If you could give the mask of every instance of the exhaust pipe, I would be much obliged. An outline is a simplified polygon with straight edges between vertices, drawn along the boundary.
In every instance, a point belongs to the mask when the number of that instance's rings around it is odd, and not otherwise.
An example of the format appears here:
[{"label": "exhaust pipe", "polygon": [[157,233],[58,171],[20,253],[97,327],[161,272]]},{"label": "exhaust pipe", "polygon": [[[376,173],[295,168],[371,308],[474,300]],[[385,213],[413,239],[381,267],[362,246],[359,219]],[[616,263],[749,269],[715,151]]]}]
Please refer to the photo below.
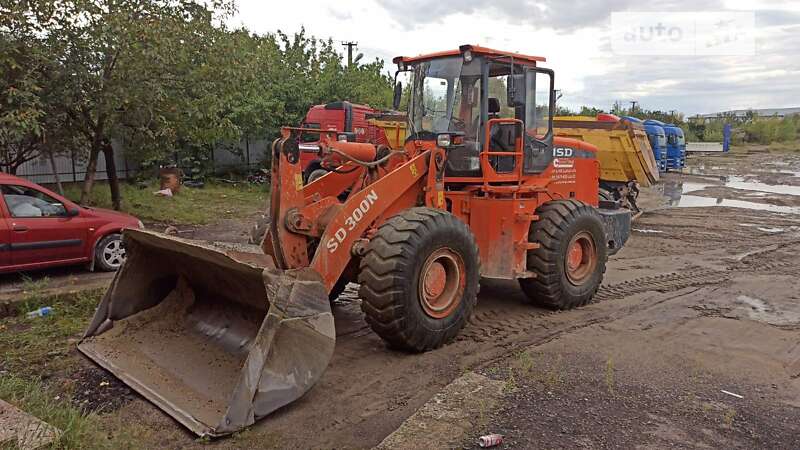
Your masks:
[{"label": "exhaust pipe", "polygon": [[78,347],[83,354],[113,374],[199,436],[215,437],[235,432],[302,396],[317,382],[331,359],[335,343],[334,323],[326,290],[320,275],[310,268],[284,271],[277,269],[269,256],[239,251],[234,247],[199,243],[143,230],[126,230],[123,234],[128,257],[98,306],[93,319]]}]

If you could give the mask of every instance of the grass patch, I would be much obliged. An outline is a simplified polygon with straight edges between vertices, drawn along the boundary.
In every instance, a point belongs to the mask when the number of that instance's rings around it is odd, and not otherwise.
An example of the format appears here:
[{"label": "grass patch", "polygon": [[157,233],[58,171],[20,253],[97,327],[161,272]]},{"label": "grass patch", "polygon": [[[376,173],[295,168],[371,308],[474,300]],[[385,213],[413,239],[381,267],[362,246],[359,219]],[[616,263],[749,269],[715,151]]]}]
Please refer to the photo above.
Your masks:
[{"label": "grass patch", "polygon": [[[170,224],[201,225],[211,223],[224,218],[245,217],[263,209],[267,198],[268,185],[207,183],[204,188],[191,188],[183,187],[178,195],[167,197],[152,195],[158,188],[157,183],[153,183],[144,188],[134,184],[121,183],[122,210],[137,217],[142,221]],[[112,208],[108,183],[100,182],[95,185],[90,196],[89,205],[104,208]],[[65,185],[65,196],[76,202],[80,197],[80,184]]]},{"label": "grass patch", "polygon": [[[75,342],[85,330],[104,289],[99,289],[49,297],[31,296],[20,304],[19,315],[0,320],[0,354],[4,355],[0,368],[4,371],[30,378],[48,376],[74,366],[76,357]],[[46,317],[26,318],[25,313],[43,306],[53,306],[53,312]]]},{"label": "grass patch", "polygon": [[[109,430],[108,418],[101,418],[97,413],[88,413],[75,406],[72,400],[72,388],[68,376],[82,368],[76,347],[76,343],[85,330],[105,289],[78,292],[45,297],[32,289],[22,304],[18,315],[0,320],[0,354],[4,355],[0,363],[0,398],[56,427],[63,432],[62,437],[50,448],[63,449],[92,449],[143,448],[134,431],[136,425],[127,423],[112,423]],[[43,306],[53,306],[53,312],[48,316],[29,319],[24,313]]]},{"label": "grass patch", "polygon": [[57,428],[62,432],[61,438],[50,447],[57,449],[112,449],[141,448],[136,443],[135,436],[123,428],[112,435],[103,431],[95,414],[86,414],[72,405],[69,397],[56,395],[42,382],[37,379],[30,380],[12,375],[0,376],[0,397],[26,412],[31,414]]}]

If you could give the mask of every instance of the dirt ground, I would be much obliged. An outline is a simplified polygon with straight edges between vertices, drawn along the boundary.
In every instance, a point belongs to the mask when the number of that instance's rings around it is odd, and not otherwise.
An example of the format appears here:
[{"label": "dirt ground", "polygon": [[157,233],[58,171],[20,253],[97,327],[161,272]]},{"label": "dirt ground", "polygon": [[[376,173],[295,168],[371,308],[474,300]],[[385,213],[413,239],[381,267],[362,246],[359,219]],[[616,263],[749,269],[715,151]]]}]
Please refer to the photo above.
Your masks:
[{"label": "dirt ground", "polygon": [[[120,423],[137,422],[142,446],[244,448],[370,448],[378,444],[430,401],[447,402],[447,385],[465,374],[475,373],[505,385],[497,402],[466,402],[460,413],[441,416],[463,431],[438,442],[432,435],[429,448],[474,448],[478,436],[491,432],[506,435],[504,448],[798,448],[800,434],[800,239],[800,153],[770,153],[761,147],[726,155],[690,158],[687,174],[668,174],[660,184],[644,191],[640,204],[647,210],[634,225],[634,231],[626,247],[610,260],[605,282],[592,305],[568,312],[554,312],[528,305],[515,282],[483,280],[475,314],[455,342],[436,351],[415,355],[390,351],[362,320],[356,286],[351,284],[334,306],[337,334],[336,353],[321,380],[307,395],[231,438],[201,442],[145,400],[120,388],[121,401],[87,402],[90,409],[101,411],[102,424],[112,432]],[[80,376],[94,386],[104,373],[83,362]],[[415,439],[392,441],[394,447],[418,447]],[[240,231],[246,240],[246,225]]]}]

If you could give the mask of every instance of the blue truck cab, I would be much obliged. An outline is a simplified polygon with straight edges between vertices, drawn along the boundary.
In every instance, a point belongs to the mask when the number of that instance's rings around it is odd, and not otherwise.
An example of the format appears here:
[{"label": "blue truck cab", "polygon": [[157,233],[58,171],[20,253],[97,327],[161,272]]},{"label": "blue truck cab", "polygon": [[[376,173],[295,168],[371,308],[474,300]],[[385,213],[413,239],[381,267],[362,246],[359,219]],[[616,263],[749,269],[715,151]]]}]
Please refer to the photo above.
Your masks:
[{"label": "blue truck cab", "polygon": [[686,153],[685,137],[681,128],[673,124],[667,124],[663,126],[667,140],[667,169],[682,169],[685,165],[685,151]]},{"label": "blue truck cab", "polygon": [[667,140],[663,122],[651,119],[643,121],[644,127],[660,171],[664,173],[667,169]]},{"label": "blue truck cab", "polygon": [[651,121],[643,121],[638,118],[630,116],[624,116],[623,118],[632,122],[642,124],[648,137],[648,138],[659,172],[663,172],[666,171],[666,139],[663,128],[657,125],[649,124],[647,123]]}]

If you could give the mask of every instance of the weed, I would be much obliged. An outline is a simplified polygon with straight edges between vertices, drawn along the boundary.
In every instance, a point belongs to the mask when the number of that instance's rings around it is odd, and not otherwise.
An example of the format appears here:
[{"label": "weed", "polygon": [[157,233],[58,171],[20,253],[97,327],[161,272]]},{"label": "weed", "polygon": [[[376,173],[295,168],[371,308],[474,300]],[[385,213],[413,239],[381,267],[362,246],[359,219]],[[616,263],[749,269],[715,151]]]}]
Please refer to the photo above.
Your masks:
[{"label": "weed", "polygon": [[547,387],[551,389],[555,389],[564,382],[565,375],[563,369],[563,357],[559,354],[557,358],[553,363],[547,370],[544,374],[542,381]]},{"label": "weed", "polygon": [[732,408],[729,408],[724,411],[723,416],[723,421],[727,427],[733,426],[732,425],[736,415],[736,410]]},{"label": "weed", "polygon": [[526,376],[530,375],[534,367],[534,360],[532,356],[526,351],[521,351],[517,356],[517,361],[519,369],[521,375]]},{"label": "weed", "polygon": [[516,391],[517,387],[518,387],[516,378],[514,374],[513,370],[509,372],[509,375],[502,390],[506,393],[511,393],[515,391]]},{"label": "weed", "polygon": [[29,303],[41,297],[44,291],[48,287],[50,280],[46,276],[38,279],[34,279],[28,275],[23,273],[20,277],[22,282],[21,283],[22,294],[25,302],[25,306],[29,306]]},{"label": "weed", "polygon": [[613,357],[609,356],[606,363],[605,374],[605,381],[607,389],[609,394],[613,396],[615,392],[614,363]]}]

